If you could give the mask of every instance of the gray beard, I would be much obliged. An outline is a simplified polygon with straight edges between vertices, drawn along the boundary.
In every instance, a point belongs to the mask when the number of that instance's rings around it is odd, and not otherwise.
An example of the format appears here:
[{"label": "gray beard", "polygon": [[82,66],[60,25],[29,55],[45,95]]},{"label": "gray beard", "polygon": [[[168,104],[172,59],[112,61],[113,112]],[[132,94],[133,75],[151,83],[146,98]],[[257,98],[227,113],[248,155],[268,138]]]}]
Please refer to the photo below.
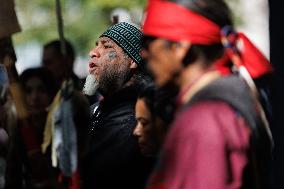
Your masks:
[{"label": "gray beard", "polygon": [[98,80],[93,76],[94,75],[89,74],[86,79],[83,89],[83,93],[89,96],[91,96],[95,94],[98,88],[99,84]]}]

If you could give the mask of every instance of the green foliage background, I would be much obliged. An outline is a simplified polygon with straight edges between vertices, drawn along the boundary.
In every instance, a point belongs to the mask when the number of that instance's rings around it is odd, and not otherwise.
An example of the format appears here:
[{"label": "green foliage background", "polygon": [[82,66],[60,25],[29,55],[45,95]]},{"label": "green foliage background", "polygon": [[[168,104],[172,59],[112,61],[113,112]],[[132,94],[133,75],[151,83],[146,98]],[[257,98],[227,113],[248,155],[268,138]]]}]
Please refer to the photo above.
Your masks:
[{"label": "green foliage background", "polygon": [[[96,39],[110,24],[110,14],[113,9],[118,7],[127,9],[128,10],[138,8],[143,9],[146,3],[146,0],[61,0],[63,18],[64,22],[64,36],[74,44],[77,54],[85,56],[94,45]],[[16,5],[18,17],[22,28],[22,32],[14,36],[15,45],[25,46],[31,42],[35,42],[41,45],[58,37],[55,9],[55,0],[16,0]]]}]

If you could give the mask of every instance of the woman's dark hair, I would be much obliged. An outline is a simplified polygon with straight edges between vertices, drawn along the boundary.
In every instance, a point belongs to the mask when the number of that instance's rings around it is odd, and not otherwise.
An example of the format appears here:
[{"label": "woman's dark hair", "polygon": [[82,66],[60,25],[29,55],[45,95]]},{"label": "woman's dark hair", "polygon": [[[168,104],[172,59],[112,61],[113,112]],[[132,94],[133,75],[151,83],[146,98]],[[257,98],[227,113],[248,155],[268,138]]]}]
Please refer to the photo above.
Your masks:
[{"label": "woman's dark hair", "polygon": [[155,94],[157,89],[156,89],[155,85],[151,84],[150,85],[146,85],[142,86],[142,87],[139,94],[138,93],[138,98],[140,99],[144,99],[145,102],[148,109],[150,110],[151,114],[154,112],[154,102]]},{"label": "woman's dark hair", "polygon": [[[215,23],[221,27],[219,28],[225,27],[223,26],[229,25],[233,27],[232,17],[231,12],[228,6],[224,0],[168,0],[170,1],[180,5],[207,18]],[[223,55],[224,51],[223,45],[220,43],[215,43],[217,44],[207,45],[192,45],[183,61],[184,65],[185,65],[189,64],[197,59],[197,57],[201,55],[205,57],[208,61],[209,66],[213,61],[214,61],[219,58]]]},{"label": "woman's dark hair", "polygon": [[154,115],[154,117],[158,117],[162,119],[166,124],[168,124],[173,120],[174,108],[173,103],[174,105],[174,98],[173,98],[168,94],[154,85],[153,83],[149,83],[151,84],[144,85],[140,91],[139,96],[138,94],[138,99],[144,99],[145,102],[147,107],[152,115]]},{"label": "woman's dark hair", "polygon": [[39,78],[43,83],[48,94],[53,98],[58,90],[59,88],[56,81],[55,80],[52,76],[52,73],[45,68],[32,68],[25,70],[20,76],[19,78],[22,85],[25,89],[26,84],[28,80],[34,77]]}]

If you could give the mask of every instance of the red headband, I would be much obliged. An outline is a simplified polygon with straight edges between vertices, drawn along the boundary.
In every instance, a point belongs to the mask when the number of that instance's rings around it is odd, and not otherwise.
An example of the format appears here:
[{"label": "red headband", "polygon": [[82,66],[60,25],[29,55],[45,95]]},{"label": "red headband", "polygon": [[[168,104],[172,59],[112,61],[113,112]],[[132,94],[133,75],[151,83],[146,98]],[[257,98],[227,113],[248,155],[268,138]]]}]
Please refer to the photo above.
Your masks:
[{"label": "red headband", "polygon": [[[143,33],[146,35],[153,36],[166,39],[172,41],[176,41],[176,42],[185,40],[190,42],[192,44],[208,45],[221,42],[221,28],[216,24],[203,16],[175,3],[163,0],[149,0],[148,6],[147,8],[146,17],[143,28]],[[249,39],[242,34],[236,35],[238,40],[241,39],[243,42],[243,48],[240,52],[240,60],[242,61],[237,63],[237,66],[241,65],[245,66],[249,73],[250,73],[251,77],[256,78],[260,76],[268,73],[272,71],[271,65],[268,61],[263,55],[249,40]],[[234,61],[233,55],[230,50],[227,50],[227,54],[230,59]],[[223,66],[226,66],[227,62],[223,62]],[[218,67],[221,65],[219,60]],[[226,60],[223,57],[222,60]]]},{"label": "red headband", "polygon": [[[187,40],[194,44],[211,44],[215,42],[220,42],[220,27],[211,21],[206,18],[187,9],[174,3],[165,1],[155,0],[150,0],[147,10],[147,16],[144,24],[143,29],[144,34],[148,35],[152,35],[167,39],[172,41],[176,41]],[[205,26],[203,27],[195,27],[197,26]]]}]

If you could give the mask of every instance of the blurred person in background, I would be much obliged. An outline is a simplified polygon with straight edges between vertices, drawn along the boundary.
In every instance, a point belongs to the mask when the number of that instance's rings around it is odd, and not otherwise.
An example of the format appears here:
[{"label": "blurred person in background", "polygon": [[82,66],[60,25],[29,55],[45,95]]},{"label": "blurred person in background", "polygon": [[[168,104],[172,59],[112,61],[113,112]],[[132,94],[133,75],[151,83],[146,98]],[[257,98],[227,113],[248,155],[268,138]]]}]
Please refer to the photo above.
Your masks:
[{"label": "blurred person in background", "polygon": [[14,128],[15,130],[11,136],[7,159],[6,184],[5,188],[9,189],[10,188],[26,188],[30,189],[35,188],[45,189],[50,188],[57,188],[58,186],[56,182],[56,170],[51,166],[50,157],[50,153],[47,155],[43,155],[41,151],[41,144],[43,140],[43,132],[45,123],[47,116],[47,109],[51,102],[58,88],[56,88],[56,83],[49,71],[43,68],[32,68],[24,71],[20,76],[19,80],[23,89],[24,99],[27,105],[27,109],[29,113],[28,122],[30,124],[21,124],[21,120],[18,120],[17,127]]},{"label": "blurred person in background", "polygon": [[46,68],[51,72],[58,83],[58,85],[61,85],[63,81],[67,79],[67,78],[71,78],[75,84],[75,87],[80,90],[82,88],[82,84],[81,84],[79,79],[73,71],[74,63],[76,56],[75,51],[73,45],[69,41],[65,39],[64,44],[65,42],[66,55],[62,54],[61,44],[60,40],[55,39],[44,44],[42,58],[42,66]]},{"label": "blurred person in background", "polygon": [[[167,188],[178,189],[193,188],[197,189],[206,188],[216,189],[225,188],[268,188],[268,182],[269,166],[273,142],[267,120],[258,98],[258,91],[253,80],[260,79],[272,73],[272,66],[260,52],[249,40],[245,35],[234,31],[230,10],[223,0],[170,0],[166,1],[160,0],[150,0],[147,8],[147,12],[143,29],[145,50],[142,55],[147,61],[150,70],[154,76],[155,82],[158,86],[176,93],[176,115],[165,140],[159,162],[148,184],[148,188]],[[236,45],[241,40],[242,45]]]},{"label": "blurred person in background", "polygon": [[5,183],[6,159],[9,142],[9,138],[12,133],[13,128],[16,126],[16,119],[15,108],[11,99],[11,95],[9,92],[7,84],[4,84],[7,86],[2,86],[2,76],[8,74],[3,72],[4,66],[3,67],[5,57],[10,56],[15,62],[16,58],[12,41],[12,35],[16,33],[21,31],[20,25],[19,25],[15,9],[15,4],[14,0],[2,0],[0,8],[0,67],[0,141],[1,145],[0,154],[0,189],[4,188]]},{"label": "blurred person in background", "polygon": [[[19,78],[22,85],[25,93],[25,97],[27,105],[32,116],[31,116],[34,122],[36,123],[40,123],[40,125],[44,125],[46,117],[47,111],[47,109],[55,95],[58,89],[58,87],[55,80],[52,76],[51,72],[44,68],[31,68],[26,70],[21,74]],[[41,130],[44,128],[40,128]]]},{"label": "blurred person in background", "polygon": [[[49,70],[55,78],[57,83],[60,87],[56,95],[51,104],[48,114],[44,130],[44,139],[42,145],[42,150],[44,154],[51,147],[52,166],[58,167],[61,171],[59,179],[61,183],[65,185],[65,187],[78,189],[80,186],[80,177],[79,172],[83,149],[85,145],[87,132],[87,127],[89,120],[89,103],[87,98],[81,93],[82,86],[81,82],[73,71],[73,67],[75,59],[75,52],[73,46],[66,38],[63,42],[59,40],[54,40],[49,42],[44,45],[42,59],[43,67]],[[97,101],[96,93],[91,100]],[[61,47],[65,45],[65,49]]]},{"label": "blurred person in background", "polygon": [[4,65],[0,64],[0,188],[3,189],[5,185],[6,160],[9,147],[9,142],[10,138],[13,134],[12,132],[17,125],[17,118],[16,111],[15,107],[11,98],[11,94],[9,92],[9,81],[7,72]]},{"label": "blurred person in background", "polygon": [[167,129],[172,120],[173,114],[173,100],[164,92],[160,90],[152,83],[148,83],[142,88],[140,93],[139,93],[135,108],[136,126],[133,132],[134,136],[137,137],[141,152],[144,154],[142,155],[157,157],[163,144]]}]

